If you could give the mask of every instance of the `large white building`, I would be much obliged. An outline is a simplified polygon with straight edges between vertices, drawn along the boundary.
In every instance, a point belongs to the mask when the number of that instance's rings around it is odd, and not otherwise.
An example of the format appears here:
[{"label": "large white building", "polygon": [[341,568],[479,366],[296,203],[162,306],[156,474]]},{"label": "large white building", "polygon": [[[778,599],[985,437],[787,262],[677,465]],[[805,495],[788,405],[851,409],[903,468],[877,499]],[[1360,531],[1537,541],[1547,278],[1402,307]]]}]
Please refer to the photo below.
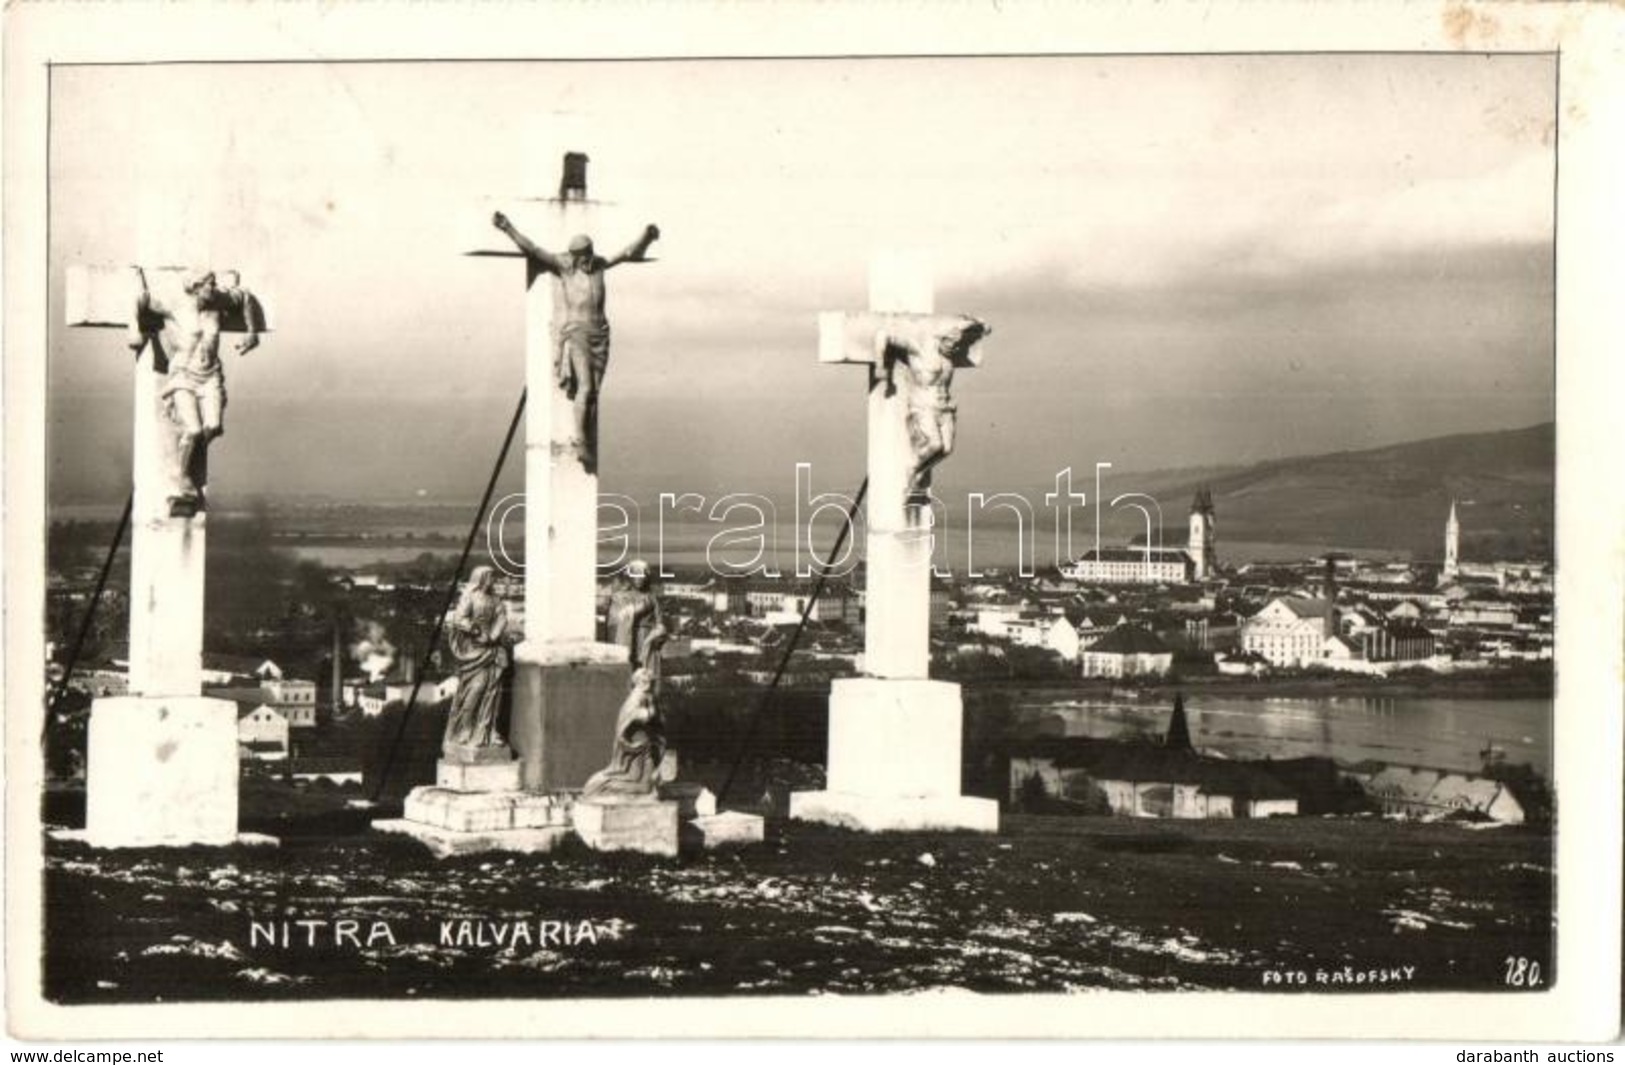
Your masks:
[{"label": "large white building", "polygon": [[1084,584],[1181,584],[1204,580],[1214,575],[1217,567],[1216,542],[1216,522],[1210,489],[1203,488],[1197,492],[1190,508],[1187,545],[1183,548],[1155,546],[1133,546],[1090,550],[1060,570],[1062,577]]},{"label": "large white building", "polygon": [[1163,676],[1172,669],[1173,651],[1147,629],[1134,625],[1121,625],[1081,650],[1079,656],[1081,675],[1116,678],[1139,676]]},{"label": "large white building", "polygon": [[1324,659],[1328,637],[1337,635],[1334,604],[1326,599],[1287,596],[1276,598],[1241,626],[1240,642],[1243,651],[1260,655],[1275,667],[1302,667]]},{"label": "large white building", "polygon": [[286,717],[292,728],[314,728],[316,724],[316,686],[314,681],[282,678],[262,680],[261,687],[268,695],[271,703]]},{"label": "large white building", "polygon": [[1067,578],[1086,584],[1180,584],[1190,582],[1194,577],[1195,569],[1193,561],[1184,549],[1159,547],[1126,547],[1122,548],[1104,548],[1087,552],[1061,571]]}]

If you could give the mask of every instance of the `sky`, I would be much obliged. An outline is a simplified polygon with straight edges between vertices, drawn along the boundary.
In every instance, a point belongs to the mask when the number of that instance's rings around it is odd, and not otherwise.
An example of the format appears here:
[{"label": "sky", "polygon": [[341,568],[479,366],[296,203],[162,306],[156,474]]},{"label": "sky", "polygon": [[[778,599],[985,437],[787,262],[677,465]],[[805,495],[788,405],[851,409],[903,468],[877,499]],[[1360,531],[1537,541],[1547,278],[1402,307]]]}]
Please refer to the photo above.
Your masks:
[{"label": "sky", "polygon": [[[588,152],[592,193],[615,203],[594,229],[601,250],[621,246],[651,220],[662,228],[652,264],[622,267],[609,276],[614,343],[602,412],[603,491],[794,492],[796,462],[812,463],[814,490],[850,491],[863,472],[865,380],[860,368],[817,364],[817,313],[865,307],[869,258],[880,248],[918,248],[933,259],[938,312],[974,314],[992,325],[984,365],[957,376],[960,446],[939,474],[938,492],[1019,490],[1107,460],[1121,470],[1220,465],[1532,424],[1553,418],[1552,220],[1554,68],[1549,56],[1007,57],[875,60],[204,65],[56,68],[52,80],[49,406],[52,501],[120,504],[129,484],[130,359],[116,331],[63,328],[62,276],[70,263],[191,262],[236,269],[265,302],[275,330],[250,356],[227,355],[227,434],[211,453],[212,492],[226,499],[309,493],[364,500],[477,498],[523,383],[523,269],[517,261],[464,255],[497,244],[488,216],[554,190],[564,149]],[[515,455],[504,487],[520,484]]]}]

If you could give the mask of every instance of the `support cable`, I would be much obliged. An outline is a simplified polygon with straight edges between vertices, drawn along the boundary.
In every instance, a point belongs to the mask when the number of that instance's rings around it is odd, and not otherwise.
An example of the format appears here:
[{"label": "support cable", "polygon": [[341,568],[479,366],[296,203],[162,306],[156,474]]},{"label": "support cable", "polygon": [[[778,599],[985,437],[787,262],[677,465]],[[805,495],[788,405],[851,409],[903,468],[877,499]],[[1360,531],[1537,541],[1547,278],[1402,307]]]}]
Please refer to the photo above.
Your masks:
[{"label": "support cable", "polygon": [[432,633],[415,670],[413,684],[387,757],[379,774],[378,781],[369,798],[376,803],[392,770],[410,717],[415,708],[423,677],[442,635],[446,618],[454,608],[460,582],[479,530],[485,519],[486,512],[524,412],[528,390],[522,390],[500,451],[492,470],[478,509],[467,536],[456,567],[448,582],[444,601],[436,617]]},{"label": "support cable", "polygon": [[866,476],[846,512],[846,519],[824,563],[820,568],[817,579],[795,629],[787,642],[770,683],[759,698],[747,721],[746,730],[733,763],[718,795],[719,805],[725,800],[748,751],[763,712],[779,684],[815,606],[825,586],[829,571],[852,529],[856,512],[863,502],[869,483]]},{"label": "support cable", "polygon": [[48,731],[52,712],[61,702],[88,637],[116,555],[127,531],[132,514],[134,493],[133,489],[125,502],[118,525],[100,568],[94,590],[60,676],[47,696],[47,712],[42,729],[42,738]]}]

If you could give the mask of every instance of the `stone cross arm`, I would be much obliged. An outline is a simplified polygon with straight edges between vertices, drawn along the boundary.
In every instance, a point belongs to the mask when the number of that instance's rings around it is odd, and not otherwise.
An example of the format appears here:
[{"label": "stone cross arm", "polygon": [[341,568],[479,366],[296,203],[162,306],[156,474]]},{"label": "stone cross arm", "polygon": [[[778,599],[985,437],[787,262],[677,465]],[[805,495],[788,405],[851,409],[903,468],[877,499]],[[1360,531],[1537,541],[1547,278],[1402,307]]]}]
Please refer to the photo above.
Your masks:
[{"label": "stone cross arm", "polygon": [[[593,237],[598,254],[609,259],[624,249],[616,241],[627,239],[626,252],[635,249],[643,225],[629,217],[613,202],[584,198],[565,199],[524,197],[484,197],[458,211],[454,226],[459,253],[467,257],[527,259],[515,242],[493,226],[493,215],[499,210],[508,217],[513,227],[554,255],[564,255],[569,240],[580,233]],[[625,263],[642,264],[659,261],[645,250],[618,260]]]},{"label": "stone cross arm", "polygon": [[946,341],[954,365],[961,368],[979,366],[983,360],[980,341],[990,331],[974,319],[963,316],[891,312],[837,312],[822,312],[819,317],[820,340],[818,360],[822,363],[854,363],[879,364],[888,345],[898,344],[918,350],[929,344],[940,348]]},{"label": "stone cross arm", "polygon": [[[68,326],[130,328],[145,281],[146,291],[160,301],[180,298],[189,269],[180,267],[158,267],[138,269],[131,266],[92,266],[76,265],[67,268],[65,294],[65,316]],[[228,298],[228,308],[221,313],[220,330],[227,333],[270,332],[263,305],[257,296],[243,287],[237,271],[216,271],[217,286]]]}]

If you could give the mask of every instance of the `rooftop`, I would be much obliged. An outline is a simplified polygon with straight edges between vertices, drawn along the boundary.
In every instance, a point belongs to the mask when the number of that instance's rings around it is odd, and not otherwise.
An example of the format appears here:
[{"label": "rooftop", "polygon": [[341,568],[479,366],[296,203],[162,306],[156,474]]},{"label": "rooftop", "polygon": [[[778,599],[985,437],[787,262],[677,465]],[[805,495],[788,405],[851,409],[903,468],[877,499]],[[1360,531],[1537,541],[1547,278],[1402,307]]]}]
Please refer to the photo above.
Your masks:
[{"label": "rooftop", "polygon": [[1115,628],[1087,648],[1087,653],[1134,654],[1170,654],[1170,649],[1150,631],[1137,625],[1127,624]]}]

